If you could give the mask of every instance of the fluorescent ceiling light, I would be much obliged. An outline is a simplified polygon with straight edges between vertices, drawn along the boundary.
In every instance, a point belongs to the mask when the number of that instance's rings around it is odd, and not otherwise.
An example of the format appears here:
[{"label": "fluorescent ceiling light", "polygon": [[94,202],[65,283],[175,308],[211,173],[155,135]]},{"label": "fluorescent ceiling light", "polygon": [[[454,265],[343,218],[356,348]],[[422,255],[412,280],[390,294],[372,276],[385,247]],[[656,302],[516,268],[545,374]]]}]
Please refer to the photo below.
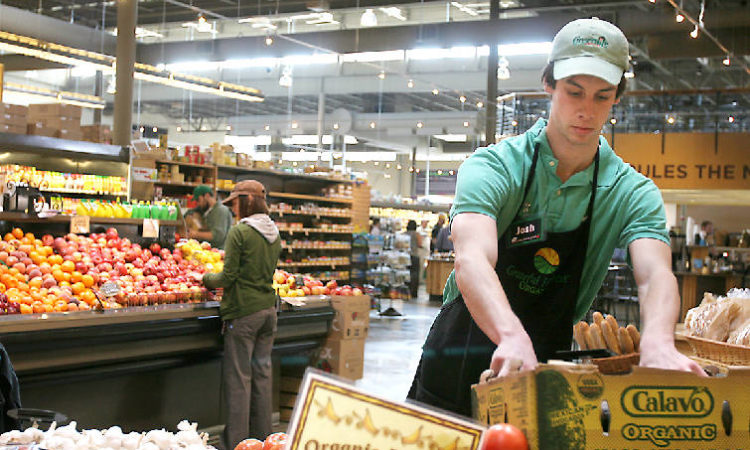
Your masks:
[{"label": "fluorescent ceiling light", "polygon": [[403,14],[402,10],[398,7],[382,7],[378,9],[384,13],[388,16],[401,21],[406,21],[407,19]]},{"label": "fluorescent ceiling light", "polygon": [[374,9],[367,8],[363,13],[360,19],[360,25],[363,27],[372,27],[377,26],[378,22],[377,17],[373,10]]},{"label": "fluorescent ceiling light", "polygon": [[268,57],[268,58],[237,59],[222,61],[220,64],[223,69],[237,69],[257,67],[264,67],[275,68],[279,63],[280,59]]},{"label": "fluorescent ceiling light", "polygon": [[[281,159],[288,161],[318,161],[321,156],[321,153],[316,151],[306,151],[302,152],[282,152]],[[283,138],[281,142],[287,145],[291,145],[284,141],[288,141],[292,138]]]},{"label": "fluorescent ceiling light", "polygon": [[187,22],[182,24],[182,27],[187,28],[192,28],[201,33],[209,33],[215,36],[218,32],[215,27],[215,23],[210,23],[201,15],[196,22]]},{"label": "fluorescent ceiling light", "polygon": [[461,161],[465,160],[468,154],[457,153],[455,154],[444,154],[446,153],[438,154],[433,154],[429,155],[418,154],[416,156],[417,161],[453,161]]},{"label": "fluorescent ceiling light", "polygon": [[379,151],[372,152],[366,151],[364,152],[346,152],[345,159],[349,162],[359,162],[380,161],[391,162],[396,160],[397,154],[394,152],[377,152]]},{"label": "fluorescent ceiling light", "polygon": [[11,82],[4,82],[4,91],[20,94],[26,97],[30,97],[35,100],[41,100],[58,103],[67,104],[96,109],[104,109],[106,102],[102,98],[90,95],[64,91],[57,91],[41,87],[24,85]]},{"label": "fluorescent ceiling light", "polygon": [[71,68],[71,76],[78,78],[89,78],[95,76],[97,72],[96,68],[89,66],[75,66]]},{"label": "fluorescent ceiling light", "polygon": [[469,15],[474,16],[478,16],[479,14],[476,10],[461,3],[456,1],[452,1],[451,4],[452,6]]},{"label": "fluorescent ceiling light", "polygon": [[335,20],[333,14],[329,12],[322,12],[320,13],[316,13],[316,17],[310,19],[305,21],[305,23],[313,25],[332,25],[340,23]]},{"label": "fluorescent ceiling light", "polygon": [[252,28],[262,29],[267,30],[275,30],[279,27],[273,23],[271,21],[268,17],[253,17],[249,18],[241,19],[237,23],[250,23]]},{"label": "fluorescent ceiling light", "polygon": [[467,135],[465,134],[441,134],[439,135],[434,135],[435,138],[442,140],[446,142],[466,142],[467,140]]},{"label": "fluorescent ceiling light", "polygon": [[[136,27],[135,32],[136,39],[151,38],[163,38],[163,35],[157,32],[149,30],[145,28],[140,27]],[[112,35],[117,36],[118,32],[118,28],[114,28],[111,33]]]},{"label": "fluorescent ceiling light", "polygon": [[[552,42],[548,41],[546,42],[538,42],[534,43],[530,42],[526,43],[502,44],[498,45],[498,54],[502,56],[512,56],[535,55],[545,55],[550,53],[552,48]],[[489,56],[489,46],[481,46],[477,48],[477,56]]]}]

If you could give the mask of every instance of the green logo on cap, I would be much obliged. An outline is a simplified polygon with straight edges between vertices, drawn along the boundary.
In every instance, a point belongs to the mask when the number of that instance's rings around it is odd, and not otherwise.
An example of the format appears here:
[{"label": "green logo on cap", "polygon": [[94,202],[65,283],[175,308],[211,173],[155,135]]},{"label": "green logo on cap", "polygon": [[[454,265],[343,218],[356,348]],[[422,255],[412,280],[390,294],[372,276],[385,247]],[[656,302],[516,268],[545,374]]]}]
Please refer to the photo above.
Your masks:
[{"label": "green logo on cap", "polygon": [[580,46],[594,46],[602,48],[607,48],[609,44],[604,36],[601,36],[597,38],[589,37],[584,37],[578,36],[573,39],[573,45]]}]

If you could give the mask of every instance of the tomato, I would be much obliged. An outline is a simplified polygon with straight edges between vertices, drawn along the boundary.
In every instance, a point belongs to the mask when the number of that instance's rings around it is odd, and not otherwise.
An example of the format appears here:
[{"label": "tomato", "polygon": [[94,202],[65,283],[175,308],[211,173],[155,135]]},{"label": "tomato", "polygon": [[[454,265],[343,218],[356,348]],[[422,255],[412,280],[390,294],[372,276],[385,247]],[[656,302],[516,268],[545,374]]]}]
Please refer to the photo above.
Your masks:
[{"label": "tomato", "polygon": [[482,450],[527,450],[529,445],[525,435],[520,429],[510,424],[494,424],[483,433],[483,439]]},{"label": "tomato", "polygon": [[285,446],[287,438],[287,434],[279,432],[281,433],[274,433],[268,436],[265,441],[264,445],[263,450],[283,450]]},{"label": "tomato", "polygon": [[245,439],[238,444],[233,450],[263,450],[264,446],[264,442],[256,439]]}]

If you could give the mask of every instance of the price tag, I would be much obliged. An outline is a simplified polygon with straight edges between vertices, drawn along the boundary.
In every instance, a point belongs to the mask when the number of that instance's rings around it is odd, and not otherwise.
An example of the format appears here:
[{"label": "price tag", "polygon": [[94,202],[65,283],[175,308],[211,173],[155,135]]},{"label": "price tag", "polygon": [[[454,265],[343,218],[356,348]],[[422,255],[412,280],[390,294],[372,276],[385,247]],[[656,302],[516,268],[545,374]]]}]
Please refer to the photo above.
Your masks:
[{"label": "price tag", "polygon": [[[395,402],[365,391],[317,370],[308,368],[299,390],[298,399],[288,428],[287,449],[294,450],[321,448],[348,448],[350,442],[357,442],[352,447],[388,449],[399,448],[410,450],[421,448],[457,449],[476,450],[480,448],[481,435],[487,426],[412,403]],[[339,351],[331,345],[321,346],[320,358],[327,365],[336,363]]]},{"label": "price tag", "polygon": [[155,219],[143,219],[143,229],[142,236],[146,238],[158,238],[159,234],[159,220]]},{"label": "price tag", "polygon": [[76,234],[85,234],[90,232],[90,216],[72,216],[70,222],[70,232]]},{"label": "price tag", "polygon": [[112,281],[108,281],[101,285],[100,290],[101,294],[107,297],[112,297],[116,295],[120,292],[121,288],[118,283]]},{"label": "price tag", "polygon": [[306,229],[304,233],[306,237],[309,236],[309,231]]},{"label": "price tag", "polygon": [[151,168],[137,167],[132,167],[133,181],[146,182],[157,182],[157,173],[156,169]]}]

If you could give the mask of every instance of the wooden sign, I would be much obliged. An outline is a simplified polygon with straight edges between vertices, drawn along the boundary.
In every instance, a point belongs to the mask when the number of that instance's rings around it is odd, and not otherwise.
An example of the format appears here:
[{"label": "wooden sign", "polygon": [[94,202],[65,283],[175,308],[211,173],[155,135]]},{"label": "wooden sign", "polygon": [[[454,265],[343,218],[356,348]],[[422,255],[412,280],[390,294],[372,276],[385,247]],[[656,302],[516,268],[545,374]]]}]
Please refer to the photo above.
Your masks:
[{"label": "wooden sign", "polygon": [[76,215],[71,217],[70,224],[70,232],[76,234],[85,234],[90,232],[90,216],[80,216]]},{"label": "wooden sign", "polygon": [[[750,133],[668,133],[664,134],[622,133],[614,136],[614,147],[616,154],[641,173],[654,181],[660,189],[750,189]],[[611,143],[611,136],[606,136]]]},{"label": "wooden sign", "polygon": [[142,182],[156,182],[157,178],[157,170],[154,168],[137,167],[133,166],[132,169],[133,181]]},{"label": "wooden sign", "polygon": [[452,450],[476,450],[480,448],[480,438],[486,427],[471,421],[413,404],[389,401],[363,391],[328,374],[308,368],[298,394],[297,401],[288,430],[287,450],[311,450],[356,448],[388,450],[392,449],[413,450],[427,449]]},{"label": "wooden sign", "polygon": [[143,219],[143,227],[142,236],[145,238],[158,238],[159,234],[159,220],[155,219]]}]

